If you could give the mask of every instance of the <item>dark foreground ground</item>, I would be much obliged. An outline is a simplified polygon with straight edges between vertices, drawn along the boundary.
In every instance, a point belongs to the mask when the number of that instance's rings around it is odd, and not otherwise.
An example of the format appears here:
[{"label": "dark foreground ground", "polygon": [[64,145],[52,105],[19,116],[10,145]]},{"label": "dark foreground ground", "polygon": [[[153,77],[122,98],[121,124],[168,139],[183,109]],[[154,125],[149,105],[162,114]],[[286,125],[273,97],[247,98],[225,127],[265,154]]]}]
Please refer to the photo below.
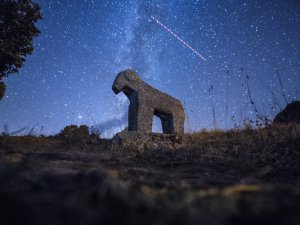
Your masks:
[{"label": "dark foreground ground", "polygon": [[202,132],[184,136],[185,145],[176,150],[145,150],[123,149],[106,141],[89,142],[85,140],[75,144],[53,137],[14,137],[0,136],[0,225],[27,224],[55,225],[68,224],[218,224],[300,224],[300,127],[293,125],[286,127],[279,127],[260,130],[251,130],[220,132]]}]

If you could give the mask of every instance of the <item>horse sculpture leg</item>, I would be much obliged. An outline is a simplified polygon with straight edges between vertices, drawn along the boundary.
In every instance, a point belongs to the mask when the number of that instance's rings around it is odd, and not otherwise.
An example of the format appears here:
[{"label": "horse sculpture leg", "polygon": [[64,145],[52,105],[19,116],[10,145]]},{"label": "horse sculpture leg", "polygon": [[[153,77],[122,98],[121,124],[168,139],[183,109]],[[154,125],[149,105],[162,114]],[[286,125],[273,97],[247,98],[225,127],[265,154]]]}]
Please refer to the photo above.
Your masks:
[{"label": "horse sculpture leg", "polygon": [[128,131],[138,131],[145,132],[149,133],[152,132],[152,125],[153,115],[153,111],[151,107],[146,107],[142,104],[130,104],[129,107],[128,116],[128,120],[129,124]]},{"label": "horse sculpture leg", "polygon": [[133,104],[131,104],[129,105],[128,116],[128,131],[137,131],[138,129],[138,109],[137,105]]},{"label": "horse sculpture leg", "polygon": [[174,118],[174,122],[173,124],[174,128],[173,132],[177,134],[183,134],[184,132],[184,112],[175,112],[174,115],[173,120]]},{"label": "horse sculpture leg", "polygon": [[138,114],[138,130],[149,133],[152,132],[153,113],[154,110],[150,106],[142,104],[139,104],[138,109],[139,107]]}]

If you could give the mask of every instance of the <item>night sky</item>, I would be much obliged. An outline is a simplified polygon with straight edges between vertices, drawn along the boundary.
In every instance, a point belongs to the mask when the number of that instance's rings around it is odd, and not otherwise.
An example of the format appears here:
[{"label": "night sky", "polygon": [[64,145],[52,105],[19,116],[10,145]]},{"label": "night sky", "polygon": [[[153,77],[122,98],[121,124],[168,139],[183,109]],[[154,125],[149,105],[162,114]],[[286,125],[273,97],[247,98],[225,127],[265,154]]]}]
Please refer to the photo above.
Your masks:
[{"label": "night sky", "polygon": [[[104,137],[108,137],[124,128],[127,122],[127,109],[129,102],[123,92],[116,96],[110,88],[118,72],[128,68],[136,70],[142,79],[151,85],[181,100],[184,104],[186,116],[185,131],[217,128],[224,129],[239,125],[247,118],[254,118],[255,113],[250,103],[246,80],[254,100],[260,111],[272,118],[286,105],[275,70],[277,67],[282,80],[285,94],[289,102],[300,98],[300,0],[230,1],[211,0],[207,1],[185,0],[152,1],[124,0],[112,1],[82,0],[34,0],[41,6],[43,18],[37,25],[41,31],[40,36],[34,39],[34,53],[27,57],[25,64],[18,74],[13,74],[6,78],[7,90],[6,95],[0,103],[0,131],[6,125],[11,133],[25,127],[24,133],[32,128],[36,134],[55,134],[65,126],[71,124],[83,124],[100,127]],[[206,62],[154,21],[151,16],[156,18],[206,58]],[[160,128],[156,118],[154,130],[159,132]]]}]

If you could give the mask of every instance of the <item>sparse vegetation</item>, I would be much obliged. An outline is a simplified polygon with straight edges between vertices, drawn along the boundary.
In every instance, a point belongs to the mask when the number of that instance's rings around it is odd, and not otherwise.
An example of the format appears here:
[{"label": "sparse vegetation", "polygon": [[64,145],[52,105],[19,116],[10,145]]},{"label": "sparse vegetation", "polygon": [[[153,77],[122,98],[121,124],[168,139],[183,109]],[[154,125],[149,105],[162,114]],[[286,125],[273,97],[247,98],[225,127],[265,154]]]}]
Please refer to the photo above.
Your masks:
[{"label": "sparse vegetation", "polygon": [[95,129],[91,129],[91,133],[90,135],[90,130],[88,126],[86,125],[79,125],[81,126],[73,125],[67,125],[58,135],[58,137],[68,146],[76,146],[87,147],[88,142],[89,143],[93,143],[97,142],[100,136],[100,133]]}]

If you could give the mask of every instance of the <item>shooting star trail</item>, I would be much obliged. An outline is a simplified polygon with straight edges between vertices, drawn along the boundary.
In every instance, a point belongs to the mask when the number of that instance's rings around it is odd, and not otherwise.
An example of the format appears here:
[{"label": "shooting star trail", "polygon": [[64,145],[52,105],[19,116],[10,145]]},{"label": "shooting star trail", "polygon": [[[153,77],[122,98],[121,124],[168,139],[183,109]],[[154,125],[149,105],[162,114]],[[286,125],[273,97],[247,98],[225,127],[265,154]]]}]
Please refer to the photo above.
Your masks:
[{"label": "shooting star trail", "polygon": [[176,34],[170,29],[167,27],[156,18],[154,16],[150,16],[154,21],[168,32],[171,34],[178,40],[191,50],[192,50],[194,54],[195,54],[199,57],[205,61],[206,61],[206,58],[205,58],[198,52],[186,42],[183,40]]}]

